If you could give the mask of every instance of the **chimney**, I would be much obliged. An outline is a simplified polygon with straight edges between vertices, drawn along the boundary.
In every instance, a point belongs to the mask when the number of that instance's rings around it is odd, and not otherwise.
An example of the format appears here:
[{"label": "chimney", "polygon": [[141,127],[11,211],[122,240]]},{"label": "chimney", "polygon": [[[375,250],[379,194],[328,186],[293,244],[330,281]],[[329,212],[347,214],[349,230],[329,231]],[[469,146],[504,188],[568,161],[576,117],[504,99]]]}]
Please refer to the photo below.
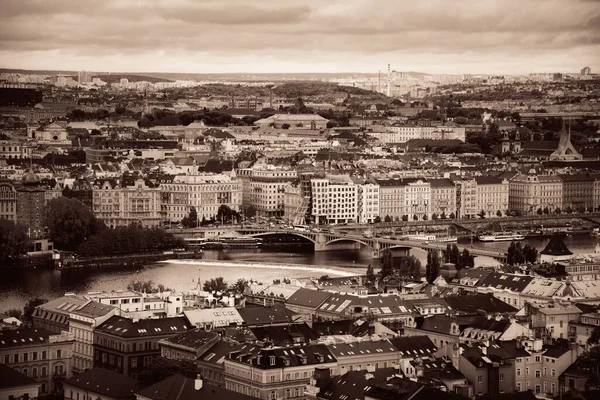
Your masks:
[{"label": "chimney", "polygon": [[203,382],[200,375],[197,375],[197,378],[195,379],[194,386],[195,390],[198,391],[203,388]]}]

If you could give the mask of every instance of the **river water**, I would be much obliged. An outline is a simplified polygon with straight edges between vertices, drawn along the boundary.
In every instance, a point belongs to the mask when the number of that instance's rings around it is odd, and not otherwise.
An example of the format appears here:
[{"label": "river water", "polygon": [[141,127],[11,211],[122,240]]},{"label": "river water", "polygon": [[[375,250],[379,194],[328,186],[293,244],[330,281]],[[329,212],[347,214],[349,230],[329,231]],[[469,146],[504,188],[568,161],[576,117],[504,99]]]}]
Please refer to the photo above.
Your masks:
[{"label": "river water", "polygon": [[[67,292],[85,293],[89,291],[105,291],[125,289],[131,280],[151,280],[177,290],[186,291],[196,286],[197,282],[221,276],[229,283],[234,283],[238,278],[253,279],[267,284],[276,279],[291,278],[318,277],[324,274],[322,270],[316,271],[297,269],[249,268],[225,267],[221,265],[198,265],[191,262],[170,262],[149,265],[139,270],[97,269],[81,269],[60,271],[39,269],[9,270],[3,271],[0,276],[0,312],[12,308],[21,308],[28,298],[39,297],[50,299],[58,297]],[[204,251],[203,260],[214,260],[276,264],[301,264],[309,266],[321,266],[332,270],[327,273],[334,277],[336,270],[364,273],[366,266],[371,263],[377,265],[376,260],[372,260],[369,249],[336,251],[313,253],[311,248],[292,247],[249,250]],[[567,246],[576,254],[592,253],[600,240],[587,236],[575,236],[564,239]],[[486,247],[492,249],[507,249],[509,242],[501,243],[475,243],[475,247]],[[529,243],[541,251],[547,243],[549,239],[525,240],[522,245]],[[476,257],[476,266],[498,264],[495,260],[484,257]],[[418,257],[425,267],[426,252],[414,249],[413,254]]]}]

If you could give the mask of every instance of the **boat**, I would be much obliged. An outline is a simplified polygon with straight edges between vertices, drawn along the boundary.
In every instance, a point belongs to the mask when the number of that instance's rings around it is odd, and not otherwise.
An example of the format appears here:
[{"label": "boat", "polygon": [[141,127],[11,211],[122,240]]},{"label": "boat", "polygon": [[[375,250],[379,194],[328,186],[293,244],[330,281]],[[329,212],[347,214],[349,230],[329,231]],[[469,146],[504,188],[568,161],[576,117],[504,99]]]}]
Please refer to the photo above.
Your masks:
[{"label": "boat", "polygon": [[437,242],[444,243],[454,243],[458,241],[458,237],[448,236],[447,237],[443,237],[436,239]]},{"label": "boat", "polygon": [[250,237],[214,237],[212,238],[188,238],[184,239],[188,247],[193,248],[212,249],[235,248],[256,248],[262,246],[262,239]]},{"label": "boat", "polygon": [[416,241],[434,241],[436,240],[436,236],[434,235],[426,235],[423,234],[419,235],[411,235],[407,236],[407,240]]},{"label": "boat", "polygon": [[478,236],[478,240],[482,242],[489,242],[510,241],[520,241],[525,239],[524,235],[518,233],[508,232],[499,232],[501,233],[496,233],[482,234]]}]

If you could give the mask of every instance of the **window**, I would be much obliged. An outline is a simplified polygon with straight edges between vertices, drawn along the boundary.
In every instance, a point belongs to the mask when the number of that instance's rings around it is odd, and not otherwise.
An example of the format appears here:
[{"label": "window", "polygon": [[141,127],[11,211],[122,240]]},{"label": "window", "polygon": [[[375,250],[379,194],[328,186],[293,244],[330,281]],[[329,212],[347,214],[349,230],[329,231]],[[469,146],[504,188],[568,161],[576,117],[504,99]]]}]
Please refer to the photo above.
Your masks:
[{"label": "window", "polygon": [[24,353],[23,356],[23,361],[26,362],[28,361],[28,353]]},{"label": "window", "polygon": [[535,362],[540,362],[541,361],[541,357],[539,356],[535,356]]},{"label": "window", "polygon": [[47,354],[46,351],[42,351],[42,360],[45,360],[47,358]]},{"label": "window", "polygon": [[478,383],[482,383],[482,376],[480,375],[478,375],[477,380]]},{"label": "window", "polygon": [[557,370],[553,369],[551,371],[551,376],[554,377],[556,376],[556,371]]},{"label": "window", "polygon": [[541,376],[541,372],[540,370],[536,370],[535,372],[535,376],[536,378],[540,378]]},{"label": "window", "polygon": [[9,364],[10,362],[10,356],[6,355],[4,357],[4,364]]},{"label": "window", "polygon": [[541,392],[541,386],[539,385],[535,385],[535,392],[536,394],[540,394]]},{"label": "window", "polygon": [[14,362],[17,363],[19,362],[19,356],[18,354],[14,354]]},{"label": "window", "polygon": [[517,369],[516,370],[516,374],[517,376],[521,376],[521,369],[519,368]]},{"label": "window", "polygon": [[62,352],[61,350],[57,350],[57,358],[62,358]]},{"label": "window", "polygon": [[500,381],[504,381],[504,374],[500,374],[499,379]]},{"label": "window", "polygon": [[526,368],[526,376],[529,376],[529,368]]}]

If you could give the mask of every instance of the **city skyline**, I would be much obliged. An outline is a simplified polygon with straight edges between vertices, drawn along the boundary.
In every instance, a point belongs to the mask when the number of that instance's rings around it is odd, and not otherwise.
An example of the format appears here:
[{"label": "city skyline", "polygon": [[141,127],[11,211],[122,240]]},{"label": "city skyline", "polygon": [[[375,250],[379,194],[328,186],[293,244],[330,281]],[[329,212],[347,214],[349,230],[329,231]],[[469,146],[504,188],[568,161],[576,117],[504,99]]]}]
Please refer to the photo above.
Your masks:
[{"label": "city skyline", "polygon": [[515,74],[561,72],[576,73],[586,65],[596,72],[600,64],[600,7],[598,2],[586,0],[572,1],[463,1],[448,9],[441,0],[407,4],[386,1],[370,2],[361,0],[323,4],[315,1],[203,2],[156,0],[144,8],[135,2],[117,0],[80,2],[62,0],[49,3],[7,0],[3,6],[2,25],[0,29],[0,67],[36,70],[83,70],[113,72],[202,73],[375,73],[390,64],[396,71],[416,71],[434,74]]}]

